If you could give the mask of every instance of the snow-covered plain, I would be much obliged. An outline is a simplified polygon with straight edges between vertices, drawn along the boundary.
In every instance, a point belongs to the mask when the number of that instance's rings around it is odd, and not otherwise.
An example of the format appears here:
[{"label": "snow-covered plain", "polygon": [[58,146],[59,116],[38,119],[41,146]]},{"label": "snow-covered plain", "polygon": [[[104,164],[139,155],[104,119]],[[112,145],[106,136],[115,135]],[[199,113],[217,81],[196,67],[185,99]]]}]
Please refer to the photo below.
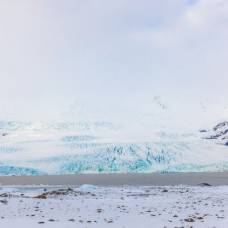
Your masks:
[{"label": "snow-covered plain", "polygon": [[83,186],[70,188],[62,187],[3,187],[0,191],[0,228],[24,228],[28,227],[39,228],[43,227],[54,228],[96,227],[99,228],[106,227],[136,228],[141,227],[146,228],[157,227],[155,228],[174,227],[214,227],[223,228],[227,227],[228,221],[228,186],[211,187],[209,186],[199,186],[191,187],[187,186],[159,187],[100,187],[85,185]]}]

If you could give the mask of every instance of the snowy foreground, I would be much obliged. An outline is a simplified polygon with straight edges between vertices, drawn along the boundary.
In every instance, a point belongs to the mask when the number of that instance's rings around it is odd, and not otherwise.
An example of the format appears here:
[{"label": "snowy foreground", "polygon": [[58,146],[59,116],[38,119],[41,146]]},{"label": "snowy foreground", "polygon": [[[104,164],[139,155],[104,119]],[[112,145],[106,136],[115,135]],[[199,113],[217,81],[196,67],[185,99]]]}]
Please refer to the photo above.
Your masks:
[{"label": "snowy foreground", "polygon": [[57,228],[94,227],[104,228],[112,227],[119,228],[128,227],[132,228],[161,227],[227,227],[228,221],[228,186],[213,187],[207,186],[188,187],[184,186],[168,187],[98,187],[87,185],[75,188],[55,187],[28,187],[24,188],[4,187],[0,190],[0,228],[31,227],[53,227]]}]

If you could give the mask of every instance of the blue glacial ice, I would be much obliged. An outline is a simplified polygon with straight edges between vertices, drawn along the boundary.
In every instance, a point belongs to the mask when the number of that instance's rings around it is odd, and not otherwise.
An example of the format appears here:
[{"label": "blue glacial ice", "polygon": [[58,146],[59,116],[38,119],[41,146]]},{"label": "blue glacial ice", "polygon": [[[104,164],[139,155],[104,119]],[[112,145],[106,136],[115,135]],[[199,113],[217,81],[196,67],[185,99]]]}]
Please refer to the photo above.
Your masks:
[{"label": "blue glacial ice", "polygon": [[31,175],[54,174],[95,173],[132,173],[167,172],[227,171],[228,171],[228,151],[227,147],[203,139],[197,134],[169,134],[166,132],[161,132],[146,140],[126,140],[118,136],[122,134],[122,129],[118,130],[113,124],[104,122],[86,123],[42,123],[0,122],[0,175]]},{"label": "blue glacial ice", "polygon": [[6,166],[2,165],[1,167],[0,165],[0,174],[1,176],[18,175],[31,175],[33,176],[38,175],[42,175],[46,173],[43,172],[32,168],[28,168],[13,166]]}]

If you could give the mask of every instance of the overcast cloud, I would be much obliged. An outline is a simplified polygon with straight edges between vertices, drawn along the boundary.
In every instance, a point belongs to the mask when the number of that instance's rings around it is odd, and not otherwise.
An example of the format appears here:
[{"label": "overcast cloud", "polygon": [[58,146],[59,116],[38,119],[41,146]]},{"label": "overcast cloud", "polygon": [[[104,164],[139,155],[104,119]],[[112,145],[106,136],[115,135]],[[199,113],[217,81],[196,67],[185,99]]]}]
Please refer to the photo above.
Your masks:
[{"label": "overcast cloud", "polygon": [[1,0],[0,7],[0,119],[36,120],[65,119],[71,120],[82,119],[110,119],[114,118],[123,119],[129,115],[133,117],[146,116],[149,120],[156,107],[154,103],[154,96],[160,96],[162,101],[172,110],[180,112],[186,112],[192,116],[196,115],[195,109],[208,109],[207,116],[213,115],[219,118],[224,118],[228,115],[227,106],[228,88],[227,64],[228,54],[228,2],[224,0],[171,0],[140,0],[117,0],[113,1],[101,0]]}]

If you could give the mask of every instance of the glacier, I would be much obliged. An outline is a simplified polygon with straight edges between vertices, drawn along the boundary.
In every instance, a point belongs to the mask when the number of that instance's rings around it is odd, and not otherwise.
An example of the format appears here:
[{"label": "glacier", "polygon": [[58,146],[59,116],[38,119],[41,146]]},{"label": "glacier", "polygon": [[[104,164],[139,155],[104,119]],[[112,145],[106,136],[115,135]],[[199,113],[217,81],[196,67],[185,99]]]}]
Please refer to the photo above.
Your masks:
[{"label": "glacier", "polygon": [[225,140],[226,136],[220,134],[217,138],[213,137],[206,137],[206,135],[218,132],[226,134],[228,133],[224,128],[228,126],[228,124],[222,124],[211,130],[201,130],[198,132],[184,132],[152,131],[150,137],[136,137],[138,140],[134,138],[126,137],[127,133],[124,128],[109,122],[60,122],[56,123],[30,122],[1,122],[0,123],[0,175],[27,175],[93,173],[126,173],[175,172],[195,172],[228,171],[228,147],[214,140]]}]

